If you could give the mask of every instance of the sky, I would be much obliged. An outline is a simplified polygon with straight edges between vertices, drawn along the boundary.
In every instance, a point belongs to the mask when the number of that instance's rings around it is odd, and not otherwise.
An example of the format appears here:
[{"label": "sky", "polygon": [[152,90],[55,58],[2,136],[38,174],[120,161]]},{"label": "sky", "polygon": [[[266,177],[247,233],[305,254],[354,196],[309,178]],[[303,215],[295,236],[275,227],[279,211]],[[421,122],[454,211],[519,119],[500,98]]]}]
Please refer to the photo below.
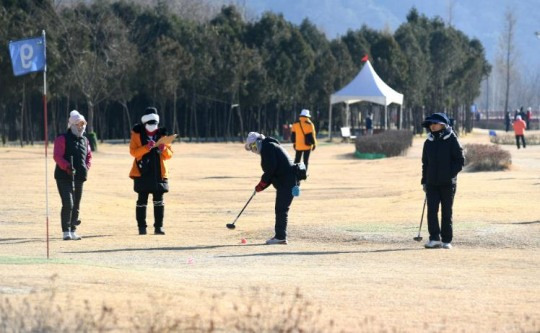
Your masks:
[{"label": "sky", "polygon": [[392,32],[401,24],[406,21],[406,16],[412,7],[416,7],[419,12],[430,18],[439,16],[447,23],[450,17],[452,25],[470,37],[479,39],[485,47],[487,60],[492,64],[499,49],[499,37],[504,26],[504,14],[509,8],[513,12],[517,20],[516,25],[516,48],[518,56],[518,65],[540,70],[540,39],[535,36],[535,32],[540,30],[540,0],[359,0],[241,0],[250,12],[259,17],[265,11],[282,13],[285,19],[295,24],[300,24],[303,19],[307,18],[325,32],[328,38],[332,39],[345,34],[349,29],[358,30],[364,24],[371,28],[381,30],[389,27]]}]

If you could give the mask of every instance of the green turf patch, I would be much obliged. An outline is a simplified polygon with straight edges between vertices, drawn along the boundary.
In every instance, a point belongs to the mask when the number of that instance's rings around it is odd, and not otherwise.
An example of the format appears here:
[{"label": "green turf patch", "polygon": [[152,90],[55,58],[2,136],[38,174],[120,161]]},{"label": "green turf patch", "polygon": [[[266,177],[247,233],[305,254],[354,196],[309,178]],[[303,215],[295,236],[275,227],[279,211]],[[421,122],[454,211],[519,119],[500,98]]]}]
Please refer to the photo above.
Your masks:
[{"label": "green turf patch", "polygon": [[368,160],[385,158],[386,156],[385,154],[375,153],[362,153],[358,151],[357,150],[354,154],[355,157],[359,159],[368,159]]},{"label": "green turf patch", "polygon": [[74,262],[63,259],[52,259],[32,257],[14,257],[0,256],[0,264],[22,265],[41,264],[71,264]]}]

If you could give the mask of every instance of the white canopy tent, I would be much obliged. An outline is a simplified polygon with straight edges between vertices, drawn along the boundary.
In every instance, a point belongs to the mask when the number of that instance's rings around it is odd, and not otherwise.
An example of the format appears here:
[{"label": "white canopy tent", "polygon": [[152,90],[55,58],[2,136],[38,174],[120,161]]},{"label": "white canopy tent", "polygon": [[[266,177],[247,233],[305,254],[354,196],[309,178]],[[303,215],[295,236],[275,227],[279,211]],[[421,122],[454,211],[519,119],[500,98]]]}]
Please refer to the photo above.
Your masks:
[{"label": "white canopy tent", "polygon": [[[332,105],[343,102],[346,104],[347,118],[348,120],[349,105],[363,101],[367,101],[377,104],[384,105],[385,115],[385,129],[387,128],[388,120],[388,113],[387,106],[393,103],[403,105],[403,95],[390,88],[377,74],[368,60],[355,78],[343,88],[337,92],[331,95],[329,110],[329,138],[331,138],[332,120]],[[402,118],[400,106],[400,123]]]}]

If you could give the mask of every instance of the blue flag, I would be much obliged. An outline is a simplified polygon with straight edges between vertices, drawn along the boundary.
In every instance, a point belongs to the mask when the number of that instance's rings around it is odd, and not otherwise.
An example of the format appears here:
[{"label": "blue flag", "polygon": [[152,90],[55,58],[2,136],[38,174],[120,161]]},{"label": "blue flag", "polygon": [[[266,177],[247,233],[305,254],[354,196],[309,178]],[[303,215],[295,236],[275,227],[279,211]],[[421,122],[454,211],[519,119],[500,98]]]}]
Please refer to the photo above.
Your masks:
[{"label": "blue flag", "polygon": [[12,63],[14,75],[18,76],[33,72],[44,71],[46,65],[45,44],[44,37],[39,37],[33,38],[9,42],[9,47]]}]

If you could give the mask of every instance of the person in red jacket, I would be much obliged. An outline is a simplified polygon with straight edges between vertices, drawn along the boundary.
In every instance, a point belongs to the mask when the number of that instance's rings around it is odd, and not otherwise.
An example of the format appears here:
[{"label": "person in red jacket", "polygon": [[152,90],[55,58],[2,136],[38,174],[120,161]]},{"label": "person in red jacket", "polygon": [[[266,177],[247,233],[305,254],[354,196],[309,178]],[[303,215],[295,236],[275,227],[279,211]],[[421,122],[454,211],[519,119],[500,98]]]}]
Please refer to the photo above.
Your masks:
[{"label": "person in red jacket", "polygon": [[524,133],[527,126],[524,120],[523,121],[520,115],[516,116],[516,119],[513,124],[515,135],[516,140],[517,148],[520,149],[520,144],[519,140],[521,139],[523,146],[523,148],[526,148],[526,143]]}]

